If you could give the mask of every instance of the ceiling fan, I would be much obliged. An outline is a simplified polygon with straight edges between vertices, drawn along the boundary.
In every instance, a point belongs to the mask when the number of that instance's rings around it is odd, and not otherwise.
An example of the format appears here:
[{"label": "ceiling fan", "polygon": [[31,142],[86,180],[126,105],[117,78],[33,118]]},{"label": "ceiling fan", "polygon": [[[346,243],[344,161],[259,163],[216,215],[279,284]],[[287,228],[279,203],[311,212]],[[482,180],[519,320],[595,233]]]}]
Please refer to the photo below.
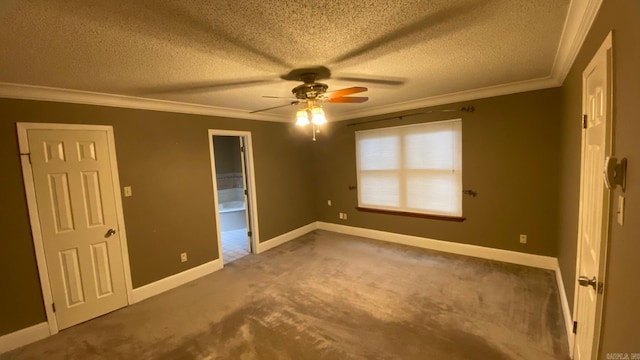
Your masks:
[{"label": "ceiling fan", "polygon": [[[306,103],[309,111],[319,107],[318,102],[341,103],[360,103],[368,101],[368,97],[357,97],[347,96],[367,91],[367,87],[353,87],[332,91],[327,91],[329,85],[316,81],[330,78],[331,74],[329,69],[323,66],[295,69],[286,74],[281,76],[281,80],[300,81],[304,82],[291,90],[295,98],[274,96],[263,96],[264,98],[287,99],[291,100],[289,103],[272,107],[251,111],[251,113],[256,113],[299,104]],[[397,85],[401,82],[397,80],[380,80],[374,80],[375,82]]]},{"label": "ceiling fan", "polygon": [[[274,96],[262,96],[266,98],[285,99],[291,100],[286,104],[265,108],[249,112],[256,113],[289,106],[301,104],[306,104],[296,112],[296,125],[301,126],[312,125],[313,140],[316,141],[316,133],[319,132],[319,126],[327,122],[322,107],[318,104],[323,102],[334,103],[360,103],[368,101],[368,97],[356,96],[347,96],[368,91],[367,87],[356,86],[333,91],[327,91],[329,85],[316,81],[331,78],[331,72],[327,67],[321,66],[316,67],[295,69],[280,77],[282,80],[297,81],[301,81],[304,83],[297,86],[292,89],[292,93],[295,98]],[[370,82],[388,85],[402,85],[404,81],[396,79],[373,79],[350,77],[352,78],[339,77],[337,79]]]},{"label": "ceiling fan", "polygon": [[[304,103],[304,107],[296,111],[297,125],[301,126],[313,124],[314,134],[318,131],[318,126],[326,122],[323,109],[319,104],[324,102],[333,103],[360,103],[368,101],[368,97],[356,96],[348,96],[368,91],[368,88],[360,86],[345,88],[333,91],[328,91],[328,85],[317,81],[331,78],[337,80],[369,83],[378,85],[393,86],[403,85],[407,79],[392,77],[375,77],[363,75],[350,75],[344,74],[332,77],[331,71],[325,66],[315,66],[295,69],[286,74],[279,76],[279,80],[296,81],[303,82],[292,89],[292,96],[263,96],[264,98],[287,99],[288,103],[252,111],[251,114]],[[207,82],[169,87],[155,90],[156,93],[171,92],[177,92],[210,91],[216,89],[250,86],[278,81],[275,77],[263,77],[259,78],[229,81]]]}]

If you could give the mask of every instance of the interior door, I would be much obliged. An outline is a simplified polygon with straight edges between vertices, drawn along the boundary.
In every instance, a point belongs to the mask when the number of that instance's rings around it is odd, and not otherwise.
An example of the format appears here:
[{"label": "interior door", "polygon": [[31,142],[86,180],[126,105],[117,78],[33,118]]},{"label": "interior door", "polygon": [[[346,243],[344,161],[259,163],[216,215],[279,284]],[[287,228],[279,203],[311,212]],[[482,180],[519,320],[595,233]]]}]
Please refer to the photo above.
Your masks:
[{"label": "interior door", "polygon": [[104,314],[127,305],[126,289],[120,239],[117,226],[116,209],[107,136],[107,132],[99,130],[37,130],[31,129],[27,131],[35,192],[47,267],[58,327],[62,329]]},{"label": "interior door", "polygon": [[252,228],[250,212],[251,211],[250,207],[251,205],[249,195],[249,186],[247,172],[247,155],[244,136],[239,136],[240,145],[241,149],[241,160],[243,183],[244,190],[245,210],[245,218],[248,235],[247,237],[248,247],[249,252],[251,253],[254,251],[252,245]]},{"label": "interior door", "polygon": [[610,195],[604,184],[603,176],[606,156],[611,156],[611,78],[610,67],[611,45],[610,41],[599,50],[583,73],[583,108],[586,115],[583,134],[581,177],[582,187],[580,201],[581,207],[577,265],[578,281],[575,318],[577,328],[574,346],[574,359],[596,359],[600,324],[600,313],[602,302],[602,291],[599,289],[604,280],[604,266],[608,236],[609,210]]}]

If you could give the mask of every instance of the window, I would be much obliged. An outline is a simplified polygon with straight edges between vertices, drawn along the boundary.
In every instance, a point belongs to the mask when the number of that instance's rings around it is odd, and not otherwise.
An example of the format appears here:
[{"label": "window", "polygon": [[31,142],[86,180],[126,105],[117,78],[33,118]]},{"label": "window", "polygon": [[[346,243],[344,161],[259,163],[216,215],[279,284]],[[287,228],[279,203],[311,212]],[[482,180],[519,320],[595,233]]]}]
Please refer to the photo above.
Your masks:
[{"label": "window", "polygon": [[461,119],[451,120],[396,127],[360,131],[356,131],[356,149],[358,192],[358,205],[361,210],[377,210],[434,215],[445,217],[462,217],[462,212]]}]

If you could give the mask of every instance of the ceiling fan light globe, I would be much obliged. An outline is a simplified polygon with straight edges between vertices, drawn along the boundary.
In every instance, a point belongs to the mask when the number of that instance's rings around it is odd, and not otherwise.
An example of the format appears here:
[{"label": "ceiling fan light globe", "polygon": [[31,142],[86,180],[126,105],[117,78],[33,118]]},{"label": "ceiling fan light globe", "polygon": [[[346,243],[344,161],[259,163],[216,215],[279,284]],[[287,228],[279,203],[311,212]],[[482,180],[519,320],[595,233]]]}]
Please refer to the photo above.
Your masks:
[{"label": "ceiling fan light globe", "polygon": [[298,126],[305,126],[309,124],[310,123],[309,120],[308,116],[307,111],[303,109],[304,110],[298,110],[296,114],[296,119],[297,117],[296,124]]},{"label": "ceiling fan light globe", "polygon": [[324,112],[321,107],[316,107],[311,110],[312,119],[311,122],[316,125],[321,125],[327,122]]},{"label": "ceiling fan light globe", "polygon": [[312,121],[314,124],[319,125],[325,124],[327,121],[323,114],[320,116],[314,116],[313,120]]}]

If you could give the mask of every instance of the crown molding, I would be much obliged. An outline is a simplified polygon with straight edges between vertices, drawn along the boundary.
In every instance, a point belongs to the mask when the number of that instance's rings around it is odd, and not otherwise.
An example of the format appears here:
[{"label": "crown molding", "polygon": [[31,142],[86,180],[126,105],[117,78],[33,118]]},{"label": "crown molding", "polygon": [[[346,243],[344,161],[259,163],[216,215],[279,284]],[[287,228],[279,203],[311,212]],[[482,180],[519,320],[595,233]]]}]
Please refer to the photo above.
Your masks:
[{"label": "crown molding", "polygon": [[563,30],[553,66],[551,76],[558,82],[562,84],[571,68],[597,15],[603,0],[571,0]]},{"label": "crown molding", "polygon": [[[280,122],[288,122],[292,119],[270,114],[254,114],[234,109],[171,101],[75,90],[67,89],[0,82],[0,97],[20,99],[71,103],[168,112],[257,120]],[[536,79],[464,91],[398,103],[340,114],[332,116],[333,120],[338,121],[390,113],[477,99],[530,91],[559,86],[562,85],[550,77]]]},{"label": "crown molding", "polygon": [[[340,114],[332,117],[337,121],[391,113],[458,102],[561,86],[573,64],[591,27],[603,0],[571,0],[550,76],[536,79],[469,90],[419,99]],[[291,118],[265,113],[250,113],[243,110],[172,101],[75,90],[49,87],[0,82],[0,97],[33,100],[73,103],[125,108],[192,114],[265,121],[290,122]]]},{"label": "crown molding", "polygon": [[421,108],[477,99],[504,95],[547,88],[557,87],[562,85],[575,60],[594,21],[603,0],[571,0],[550,76],[536,79],[475,89],[425,98],[347,113],[334,117],[338,121],[410,110]]},{"label": "crown molding", "polygon": [[430,97],[382,106],[346,113],[332,118],[339,121],[378,115],[387,114],[416,109],[460,102],[530,91],[556,87],[562,85],[550,76],[547,77],[481,88],[452,93]]},{"label": "crown molding", "polygon": [[291,119],[271,114],[253,114],[243,110],[172,101],[103,93],[58,88],[0,82],[0,97],[19,99],[48,101],[125,108],[203,115],[254,120],[259,120],[279,122],[287,122]]}]

